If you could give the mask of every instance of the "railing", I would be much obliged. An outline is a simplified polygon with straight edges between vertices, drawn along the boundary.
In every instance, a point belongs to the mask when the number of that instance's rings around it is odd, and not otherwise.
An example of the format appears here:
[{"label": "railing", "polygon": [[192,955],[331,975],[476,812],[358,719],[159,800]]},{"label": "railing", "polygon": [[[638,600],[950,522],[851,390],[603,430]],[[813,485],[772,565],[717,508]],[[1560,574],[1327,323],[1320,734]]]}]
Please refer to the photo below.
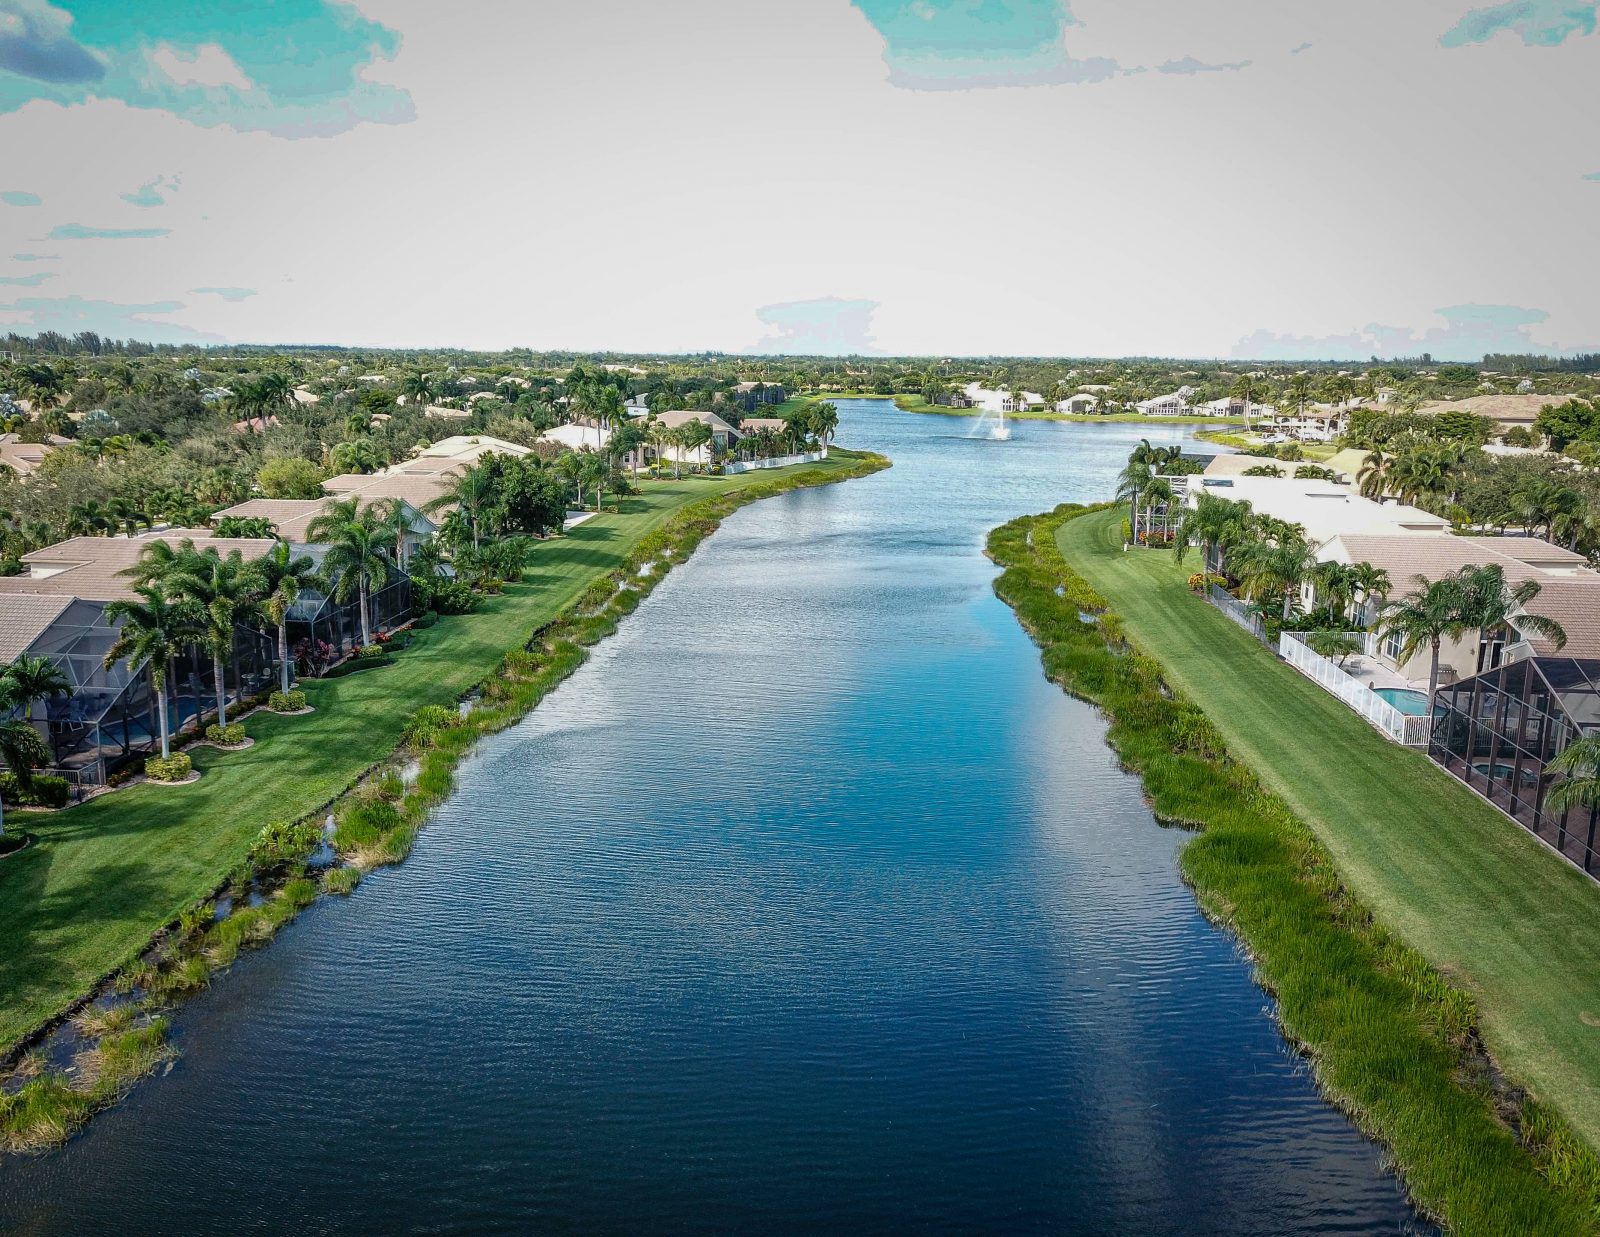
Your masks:
[{"label": "railing", "polygon": [[818,462],[825,458],[825,454],[819,451],[756,460],[738,461],[730,461],[723,466],[725,474],[734,475],[751,471],[780,468],[801,463]]},{"label": "railing", "polygon": [[1259,640],[1266,642],[1265,628],[1262,619],[1253,607],[1228,593],[1218,585],[1212,584],[1209,589],[1207,599],[1239,626]]},{"label": "railing", "polygon": [[[1279,653],[1284,660],[1335,696],[1395,742],[1412,747],[1427,747],[1432,728],[1432,716],[1406,714],[1365,685],[1342,670],[1337,664],[1313,651],[1304,641],[1300,633],[1285,632],[1280,636]],[[1351,633],[1358,639],[1362,633]]]}]

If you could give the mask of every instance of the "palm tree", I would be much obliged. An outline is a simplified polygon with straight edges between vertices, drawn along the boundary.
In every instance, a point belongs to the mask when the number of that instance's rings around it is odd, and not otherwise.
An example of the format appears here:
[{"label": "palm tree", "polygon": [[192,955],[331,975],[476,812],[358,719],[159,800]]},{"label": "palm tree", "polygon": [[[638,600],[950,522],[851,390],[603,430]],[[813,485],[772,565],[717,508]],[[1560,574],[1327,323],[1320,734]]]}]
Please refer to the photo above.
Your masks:
[{"label": "palm tree", "polygon": [[1530,632],[1551,641],[1558,650],[1566,644],[1567,636],[1561,624],[1547,617],[1529,612],[1526,608],[1541,592],[1541,584],[1530,578],[1511,585],[1499,564],[1463,567],[1457,574],[1461,585],[1461,619],[1463,630],[1493,633],[1514,626],[1525,634]]},{"label": "palm tree", "polygon": [[[34,704],[38,699],[70,693],[70,684],[55,663],[49,658],[22,654],[0,671],[0,719],[0,755],[0,759],[13,773],[22,791],[32,790],[33,770],[50,761],[50,750],[30,719]],[[0,838],[4,838],[4,807],[0,801]],[[6,717],[13,709],[16,717]]]},{"label": "palm tree", "polygon": [[59,667],[52,659],[42,656],[33,656],[23,653],[9,665],[0,669],[0,689],[8,692],[19,707],[22,717],[27,718],[38,700],[71,693],[71,685]]},{"label": "palm tree", "polygon": [[258,576],[261,607],[276,627],[281,692],[288,693],[291,685],[291,660],[288,655],[287,632],[287,616],[303,591],[315,587],[318,581],[314,560],[308,555],[296,555],[288,542],[280,539],[271,551],[253,565],[254,572]]},{"label": "palm tree", "polygon": [[648,440],[645,430],[631,419],[617,428],[608,444],[609,451],[613,456],[629,459],[633,476],[637,481],[639,456],[644,445]]},{"label": "palm tree", "polygon": [[607,455],[585,452],[580,458],[580,470],[582,482],[590,487],[594,496],[596,514],[601,510],[604,485],[610,473],[610,461]]},{"label": "palm tree", "polygon": [[1171,484],[1165,478],[1157,476],[1146,485],[1142,495],[1145,505],[1145,526],[1147,543],[1152,530],[1155,511],[1158,506],[1170,506],[1175,496]]},{"label": "palm tree", "polygon": [[1382,638],[1397,634],[1402,640],[1398,661],[1406,662],[1426,644],[1431,649],[1431,658],[1428,694],[1430,701],[1437,692],[1441,645],[1445,638],[1458,638],[1469,630],[1462,617],[1464,588],[1459,573],[1453,573],[1433,582],[1421,575],[1414,576],[1412,591],[1388,606],[1380,620],[1379,634]]},{"label": "palm tree", "polygon": [[1572,743],[1546,765],[1545,771],[1562,775],[1561,780],[1550,786],[1545,805],[1556,813],[1564,812],[1575,806],[1600,807],[1600,734],[1591,734]]},{"label": "palm tree", "polygon": [[495,480],[491,472],[481,463],[451,478],[440,495],[424,505],[423,510],[430,514],[453,506],[461,512],[471,531],[473,549],[479,548],[482,533],[497,499]]},{"label": "palm tree", "polygon": [[1286,621],[1292,617],[1295,595],[1317,568],[1317,560],[1311,546],[1299,534],[1288,534],[1277,539],[1248,542],[1238,547],[1230,557],[1234,573],[1240,580],[1247,595],[1259,602],[1270,596],[1282,598],[1281,617]]},{"label": "palm tree", "polygon": [[106,504],[105,514],[113,523],[113,527],[120,527],[127,537],[131,539],[140,527],[153,527],[153,521],[150,515],[136,506],[132,500],[118,497]]},{"label": "palm tree", "polygon": [[[354,596],[359,602],[363,646],[371,645],[369,597],[374,587],[387,580],[389,567],[383,551],[391,548],[393,538],[381,527],[372,508],[360,508],[358,499],[353,498],[331,504],[308,526],[307,535],[310,540],[327,546],[322,565],[323,574],[336,601],[347,602]],[[475,549],[478,529],[473,525]]]},{"label": "palm tree", "polygon": [[1219,498],[1213,494],[1203,492],[1198,495],[1196,506],[1187,511],[1174,539],[1174,554],[1180,563],[1185,557],[1190,543],[1197,542],[1203,547],[1206,569],[1211,569],[1216,552],[1243,540],[1249,532],[1250,504],[1245,501],[1231,501]]},{"label": "palm tree", "polygon": [[432,402],[437,390],[436,385],[428,373],[418,370],[407,374],[402,380],[401,389],[409,402],[425,408]]},{"label": "palm tree", "polygon": [[713,429],[707,422],[696,419],[687,422],[678,429],[681,447],[690,454],[711,443],[714,437]]},{"label": "palm tree", "polygon": [[96,500],[88,500],[69,509],[65,531],[70,535],[82,535],[93,536],[108,535],[116,526],[116,521],[106,507]]},{"label": "palm tree", "polygon": [[554,465],[555,469],[562,478],[575,487],[577,496],[577,503],[579,510],[584,506],[583,497],[586,472],[582,452],[568,452],[557,458]]},{"label": "palm tree", "polygon": [[648,436],[655,452],[656,474],[659,478],[660,464],[664,449],[673,444],[673,431],[666,425],[656,420],[652,417],[646,427]]},{"label": "palm tree", "polygon": [[1245,373],[1236,378],[1229,391],[1229,396],[1243,401],[1246,430],[1249,428],[1252,409],[1259,405],[1259,398],[1267,393],[1270,389],[1264,381],[1249,373]]},{"label": "palm tree", "polygon": [[836,406],[830,402],[823,401],[810,406],[812,428],[820,443],[823,456],[827,455],[830,442],[839,423],[839,418]]},{"label": "palm tree", "polygon": [[407,556],[406,539],[414,532],[407,504],[397,498],[372,504],[376,511],[378,524],[387,537],[391,537],[395,550],[397,564],[403,572],[407,570]]},{"label": "palm tree", "polygon": [[237,621],[249,606],[252,586],[258,582],[247,572],[240,550],[232,550],[225,558],[212,547],[203,552],[191,553],[182,560],[176,570],[163,577],[163,582],[176,599],[193,603],[200,614],[200,642],[212,653],[218,725],[226,726],[226,663],[232,659]]},{"label": "palm tree", "polygon": [[166,692],[167,674],[172,662],[200,633],[200,617],[193,603],[170,598],[160,584],[152,582],[136,586],[137,600],[116,600],[106,605],[104,613],[108,621],[120,624],[117,640],[103,657],[103,667],[108,670],[125,656],[134,670],[143,665],[149,671],[152,691],[157,701],[162,759],[171,755]]},{"label": "palm tree", "polygon": [[1138,454],[1137,449],[1119,476],[1115,499],[1128,501],[1130,505],[1130,536],[1137,542],[1138,507],[1140,498],[1145,488],[1153,482],[1154,474],[1149,464],[1135,458]]},{"label": "palm tree", "polygon": [[1364,457],[1357,473],[1357,481],[1359,492],[1362,496],[1380,502],[1389,485],[1385,474],[1386,466],[1386,458],[1382,451],[1375,448]]},{"label": "palm tree", "polygon": [[1354,597],[1359,598],[1364,606],[1386,596],[1391,588],[1391,582],[1387,571],[1368,562],[1359,562],[1351,566],[1349,578]]}]

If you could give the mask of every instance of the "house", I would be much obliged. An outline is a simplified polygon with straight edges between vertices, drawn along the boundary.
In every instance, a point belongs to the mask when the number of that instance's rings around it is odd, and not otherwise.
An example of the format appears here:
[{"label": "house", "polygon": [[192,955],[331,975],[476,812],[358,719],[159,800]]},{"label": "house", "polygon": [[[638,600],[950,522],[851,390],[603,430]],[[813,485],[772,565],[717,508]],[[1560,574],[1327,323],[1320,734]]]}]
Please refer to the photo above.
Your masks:
[{"label": "house", "polygon": [[653,420],[669,428],[677,428],[692,421],[700,421],[710,426],[713,436],[710,443],[690,451],[674,446],[664,448],[665,458],[685,463],[701,465],[710,463],[714,455],[728,450],[743,437],[741,432],[715,413],[705,411],[683,410],[658,413]]},{"label": "house", "polygon": [[[52,766],[87,784],[101,784],[120,764],[157,748],[159,729],[152,686],[145,668],[120,660],[107,670],[102,661],[118,637],[118,625],[107,619],[105,609],[109,602],[134,598],[133,582],[125,573],[153,541],[178,542],[189,537],[198,549],[214,548],[222,555],[237,549],[248,562],[262,556],[276,543],[270,539],[218,539],[205,529],[176,529],[134,538],[79,537],[23,555],[24,573],[0,579],[0,648],[9,660],[22,653],[51,658],[72,687],[69,695],[36,702],[31,718],[51,749]],[[215,707],[216,683],[210,652],[197,648],[184,651],[168,671],[168,722],[174,734]],[[225,694],[237,701],[272,686],[276,643],[268,633],[242,624],[236,628]]]},{"label": "house", "polygon": [[1431,414],[1459,411],[1490,417],[1503,429],[1519,426],[1530,427],[1545,406],[1562,406],[1577,397],[1570,395],[1525,394],[1476,395],[1453,401],[1432,401],[1421,406],[1420,411]]},{"label": "house", "polygon": [[781,404],[786,398],[785,390],[780,384],[755,381],[737,382],[732,391],[733,401],[746,412],[752,412],[761,405]]},{"label": "house", "polygon": [[963,393],[971,406],[992,413],[1014,413],[1024,411],[1031,407],[1042,407],[1046,402],[1041,394],[1024,390],[1017,392],[987,388],[976,381],[963,387]]},{"label": "house", "polygon": [[1302,441],[1331,442],[1344,430],[1348,422],[1349,412],[1347,408],[1324,404],[1313,404],[1299,411],[1284,409],[1273,409],[1270,422],[1272,428],[1289,439]]},{"label": "house", "polygon": [[580,418],[542,432],[538,441],[556,444],[575,451],[585,449],[596,451],[602,450],[611,439],[613,431],[590,420]]},{"label": "house", "polygon": [[[339,498],[331,495],[320,499],[250,499],[214,513],[211,518],[213,525],[224,518],[264,519],[270,522],[279,537],[299,545],[310,545],[309,528],[314,520],[325,513]],[[403,563],[419,545],[437,534],[439,523],[402,497],[401,503],[406,515],[409,532],[402,537],[401,558]],[[358,509],[364,509],[378,502],[389,501],[382,496],[358,490],[350,493],[358,499]]]},{"label": "house", "polygon": [[790,424],[785,418],[751,418],[747,417],[740,422],[739,430],[742,435],[749,435],[764,432],[783,434],[788,431]]},{"label": "house", "polygon": [[1177,392],[1138,402],[1135,407],[1140,414],[1148,416],[1174,416],[1191,415],[1193,410],[1187,401],[1187,397],[1184,392],[1189,388],[1185,388]]},{"label": "house", "polygon": [[1100,402],[1098,396],[1087,392],[1080,392],[1055,403],[1055,409],[1057,413],[1072,415],[1082,415],[1093,413]]},{"label": "house", "polygon": [[56,449],[56,445],[50,442],[32,443],[22,441],[17,433],[0,434],[0,470],[8,469],[19,477],[25,478],[34,474],[42,464],[46,456]]}]

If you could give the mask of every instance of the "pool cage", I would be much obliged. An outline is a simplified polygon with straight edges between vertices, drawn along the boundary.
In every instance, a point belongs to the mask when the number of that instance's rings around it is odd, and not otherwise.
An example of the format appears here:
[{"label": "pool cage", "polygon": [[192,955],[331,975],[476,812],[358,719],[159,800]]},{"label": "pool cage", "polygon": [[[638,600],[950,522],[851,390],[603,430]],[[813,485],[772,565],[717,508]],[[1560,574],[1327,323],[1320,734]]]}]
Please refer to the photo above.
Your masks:
[{"label": "pool cage", "polygon": [[[159,720],[149,676],[143,667],[131,668],[125,658],[106,670],[102,660],[118,638],[118,628],[106,620],[104,603],[75,599],[29,649],[30,654],[51,658],[71,685],[71,693],[36,702],[32,716],[52,752],[51,770],[80,785],[99,785],[133,757],[159,750]],[[168,728],[174,736],[217,708],[215,674],[210,650],[189,647],[169,666],[167,678]],[[272,682],[275,641],[266,633],[243,627],[235,628],[232,656],[224,661],[224,689],[231,703],[250,697]]]},{"label": "pool cage", "polygon": [[[305,641],[329,646],[330,654],[327,665],[339,660],[360,646],[362,633],[359,602],[355,600],[341,603],[328,596],[308,590],[302,594],[288,612],[288,638],[291,651]],[[386,632],[407,621],[410,615],[410,579],[403,573],[392,571],[387,583],[368,598],[369,611],[368,626],[374,634]]]},{"label": "pool cage", "polygon": [[1576,739],[1600,733],[1600,660],[1557,657],[1520,659],[1439,690],[1429,754],[1437,763],[1592,876],[1600,876],[1600,856],[1596,850],[1600,806],[1576,805],[1561,813],[1547,807],[1548,791],[1557,778],[1545,771],[1548,763]]}]

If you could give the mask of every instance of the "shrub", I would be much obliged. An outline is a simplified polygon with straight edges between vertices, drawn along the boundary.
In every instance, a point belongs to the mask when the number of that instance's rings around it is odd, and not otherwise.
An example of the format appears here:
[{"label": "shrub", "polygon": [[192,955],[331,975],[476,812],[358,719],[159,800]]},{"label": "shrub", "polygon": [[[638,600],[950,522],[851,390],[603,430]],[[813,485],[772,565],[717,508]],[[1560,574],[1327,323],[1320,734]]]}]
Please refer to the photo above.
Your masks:
[{"label": "shrub", "polygon": [[358,656],[351,660],[329,669],[322,677],[332,679],[343,677],[347,675],[394,664],[395,659],[380,652],[377,656]]},{"label": "shrub", "polygon": [[216,744],[232,746],[239,745],[245,742],[247,737],[242,723],[235,722],[225,725],[212,724],[206,727],[206,736],[209,741]]},{"label": "shrub", "polygon": [[331,894],[344,895],[351,894],[360,881],[360,871],[352,866],[328,868],[322,875],[322,888]]},{"label": "shrub", "polygon": [[375,642],[371,644],[360,647],[357,652],[357,656],[363,658],[374,658],[384,656],[385,650],[382,643]]},{"label": "shrub", "polygon": [[0,772],[0,797],[4,802],[18,806],[37,806],[55,808],[63,807],[68,800],[69,785],[65,778],[40,774],[32,778],[31,788],[24,790],[13,772]]},{"label": "shrub", "polygon": [[174,782],[186,780],[192,772],[192,761],[188,755],[182,752],[173,754],[170,758],[150,757],[145,761],[145,772],[151,780],[159,782]]},{"label": "shrub", "polygon": [[406,742],[418,745],[430,744],[438,731],[458,727],[463,723],[458,711],[441,705],[425,705],[415,712],[403,735]]},{"label": "shrub", "polygon": [[425,630],[435,625],[438,617],[435,613],[430,612],[419,615],[413,622],[412,626],[414,630]]},{"label": "shrub", "polygon": [[469,613],[477,606],[478,601],[470,586],[460,580],[440,580],[435,587],[432,602],[434,610],[441,615],[453,615]]},{"label": "shrub", "polygon": [[306,707],[307,699],[303,690],[293,689],[288,692],[275,691],[271,693],[268,703],[269,709],[276,712],[298,712]]},{"label": "shrub", "polygon": [[315,850],[321,841],[320,829],[308,822],[273,822],[264,827],[249,854],[250,861],[262,872],[277,871],[298,862]]}]

